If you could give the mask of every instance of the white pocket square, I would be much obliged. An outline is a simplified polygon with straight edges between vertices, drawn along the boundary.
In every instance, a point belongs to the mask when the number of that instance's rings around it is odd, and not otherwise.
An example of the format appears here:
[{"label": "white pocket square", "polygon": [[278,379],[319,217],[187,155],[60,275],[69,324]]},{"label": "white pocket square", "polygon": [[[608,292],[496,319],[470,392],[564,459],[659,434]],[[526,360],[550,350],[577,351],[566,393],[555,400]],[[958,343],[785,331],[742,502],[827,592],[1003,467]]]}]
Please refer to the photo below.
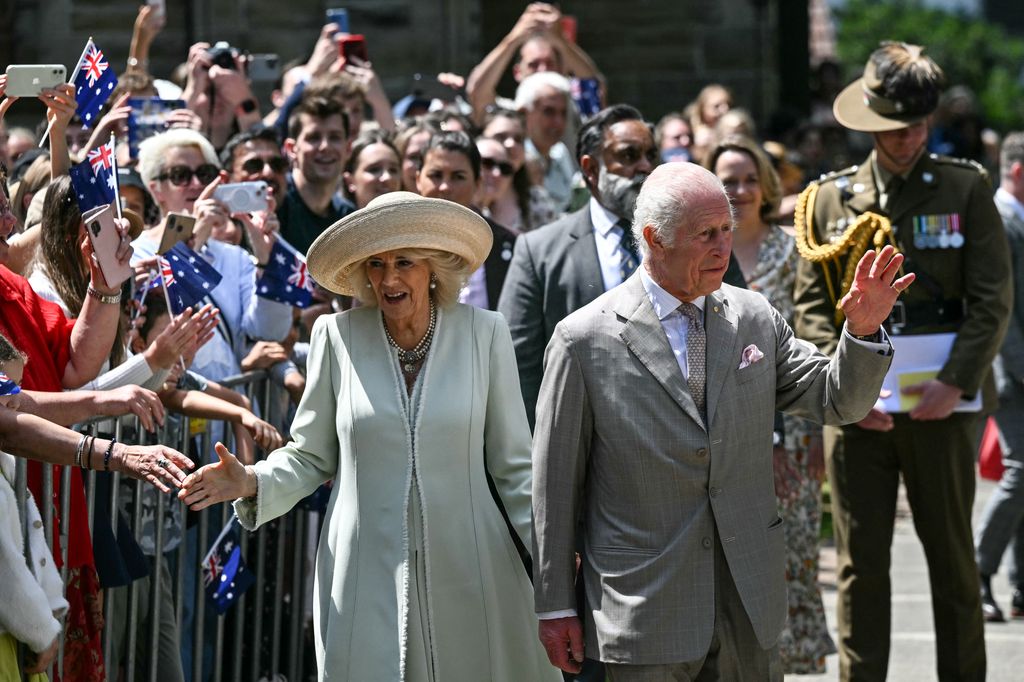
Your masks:
[{"label": "white pocket square", "polygon": [[738,369],[743,369],[763,359],[764,355],[755,344],[751,344],[744,349],[741,355],[741,362],[739,365]]}]

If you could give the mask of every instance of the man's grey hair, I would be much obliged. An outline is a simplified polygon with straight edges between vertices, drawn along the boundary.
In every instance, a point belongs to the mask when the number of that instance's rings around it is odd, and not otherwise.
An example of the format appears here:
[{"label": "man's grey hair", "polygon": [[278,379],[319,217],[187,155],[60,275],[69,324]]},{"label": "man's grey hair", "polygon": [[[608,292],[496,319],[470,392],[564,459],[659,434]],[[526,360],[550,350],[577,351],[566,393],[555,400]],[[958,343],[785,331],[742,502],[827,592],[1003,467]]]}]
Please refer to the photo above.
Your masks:
[{"label": "man's grey hair", "polygon": [[[643,184],[635,205],[632,227],[634,238],[642,257],[646,259],[649,254],[649,247],[644,238],[643,229],[649,225],[661,242],[669,247],[673,244],[679,227],[689,222],[695,199],[719,193],[724,197],[732,214],[733,208],[720,181],[711,173],[700,166],[687,162],[673,162],[658,166]],[[703,202],[696,202],[700,206]]]},{"label": "man's grey hair", "polygon": [[1015,131],[1010,133],[1005,137],[1001,147],[1000,156],[1000,171],[1002,178],[1009,178],[1011,168],[1014,163],[1020,163],[1024,164],[1024,131]]},{"label": "man's grey hair", "polygon": [[546,71],[533,74],[524,79],[517,88],[514,103],[516,110],[532,110],[535,102],[542,95],[546,89],[554,89],[568,100],[570,96],[571,86],[570,81],[565,77],[555,72]]}]

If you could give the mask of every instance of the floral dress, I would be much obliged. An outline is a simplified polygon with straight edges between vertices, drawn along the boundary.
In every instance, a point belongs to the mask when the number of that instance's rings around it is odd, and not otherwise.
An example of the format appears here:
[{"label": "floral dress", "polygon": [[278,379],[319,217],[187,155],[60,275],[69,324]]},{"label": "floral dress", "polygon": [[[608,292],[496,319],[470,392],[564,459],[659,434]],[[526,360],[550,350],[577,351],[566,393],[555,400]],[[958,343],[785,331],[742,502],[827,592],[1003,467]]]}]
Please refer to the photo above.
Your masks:
[{"label": "floral dress", "polygon": [[[788,495],[779,498],[779,515],[783,519],[787,553],[788,621],[780,637],[779,645],[784,671],[791,674],[815,674],[825,672],[825,657],[837,651],[827,629],[821,594],[817,584],[821,509],[821,483],[808,474],[807,463],[810,441],[821,437],[821,427],[800,418],[784,415],[785,437],[784,444],[788,459],[787,483]],[[745,273],[749,288],[764,295],[791,325],[793,320],[793,295],[797,263],[799,258],[794,239],[777,225],[772,225],[768,235],[760,246],[757,264],[752,273]]]}]

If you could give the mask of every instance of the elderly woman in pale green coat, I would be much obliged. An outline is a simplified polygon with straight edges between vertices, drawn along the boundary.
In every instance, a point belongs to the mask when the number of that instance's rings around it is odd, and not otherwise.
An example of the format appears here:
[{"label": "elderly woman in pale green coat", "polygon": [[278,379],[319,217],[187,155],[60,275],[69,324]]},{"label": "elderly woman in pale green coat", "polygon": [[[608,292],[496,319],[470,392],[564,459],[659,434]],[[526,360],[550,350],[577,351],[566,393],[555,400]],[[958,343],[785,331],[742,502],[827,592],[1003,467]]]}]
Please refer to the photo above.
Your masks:
[{"label": "elderly woman in pale green coat", "polygon": [[293,442],[253,466],[243,466],[219,443],[220,462],[204,467],[187,478],[182,496],[195,510],[232,498],[241,523],[250,530],[284,513],[326,480],[335,480],[318,551],[316,579],[316,650],[320,680],[445,682],[480,681],[561,680],[537,640],[530,582],[486,479],[489,472],[512,526],[525,546],[530,547],[530,439],[510,335],[501,315],[456,303],[459,287],[483,262],[492,244],[490,228],[474,212],[451,202],[398,192],[381,196],[328,229],[309,249],[308,267],[315,280],[330,290],[359,297],[365,306],[319,319],[312,332],[307,387],[292,426]]}]

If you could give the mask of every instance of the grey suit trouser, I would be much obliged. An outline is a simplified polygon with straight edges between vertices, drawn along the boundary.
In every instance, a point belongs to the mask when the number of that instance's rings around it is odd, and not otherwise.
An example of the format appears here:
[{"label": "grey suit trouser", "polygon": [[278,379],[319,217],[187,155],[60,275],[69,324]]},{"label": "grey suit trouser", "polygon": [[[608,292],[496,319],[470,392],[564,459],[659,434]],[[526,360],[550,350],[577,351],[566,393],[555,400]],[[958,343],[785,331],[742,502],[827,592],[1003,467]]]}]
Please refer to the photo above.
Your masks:
[{"label": "grey suit trouser", "polygon": [[982,574],[991,575],[997,573],[1003,555],[1008,545],[1013,545],[1009,567],[1009,581],[1017,588],[1024,587],[1024,386],[1015,385],[1009,388],[1008,395],[1001,396],[1000,405],[994,416],[1000,430],[1005,469],[997,488],[989,499],[976,533],[976,554],[979,570]]},{"label": "grey suit trouser", "polygon": [[713,633],[709,649],[705,656],[697,660],[668,664],[640,665],[605,663],[608,680],[615,682],[782,682],[783,674],[777,646],[767,650],[760,646],[727,565],[723,549],[716,530],[715,537],[715,616]]}]

